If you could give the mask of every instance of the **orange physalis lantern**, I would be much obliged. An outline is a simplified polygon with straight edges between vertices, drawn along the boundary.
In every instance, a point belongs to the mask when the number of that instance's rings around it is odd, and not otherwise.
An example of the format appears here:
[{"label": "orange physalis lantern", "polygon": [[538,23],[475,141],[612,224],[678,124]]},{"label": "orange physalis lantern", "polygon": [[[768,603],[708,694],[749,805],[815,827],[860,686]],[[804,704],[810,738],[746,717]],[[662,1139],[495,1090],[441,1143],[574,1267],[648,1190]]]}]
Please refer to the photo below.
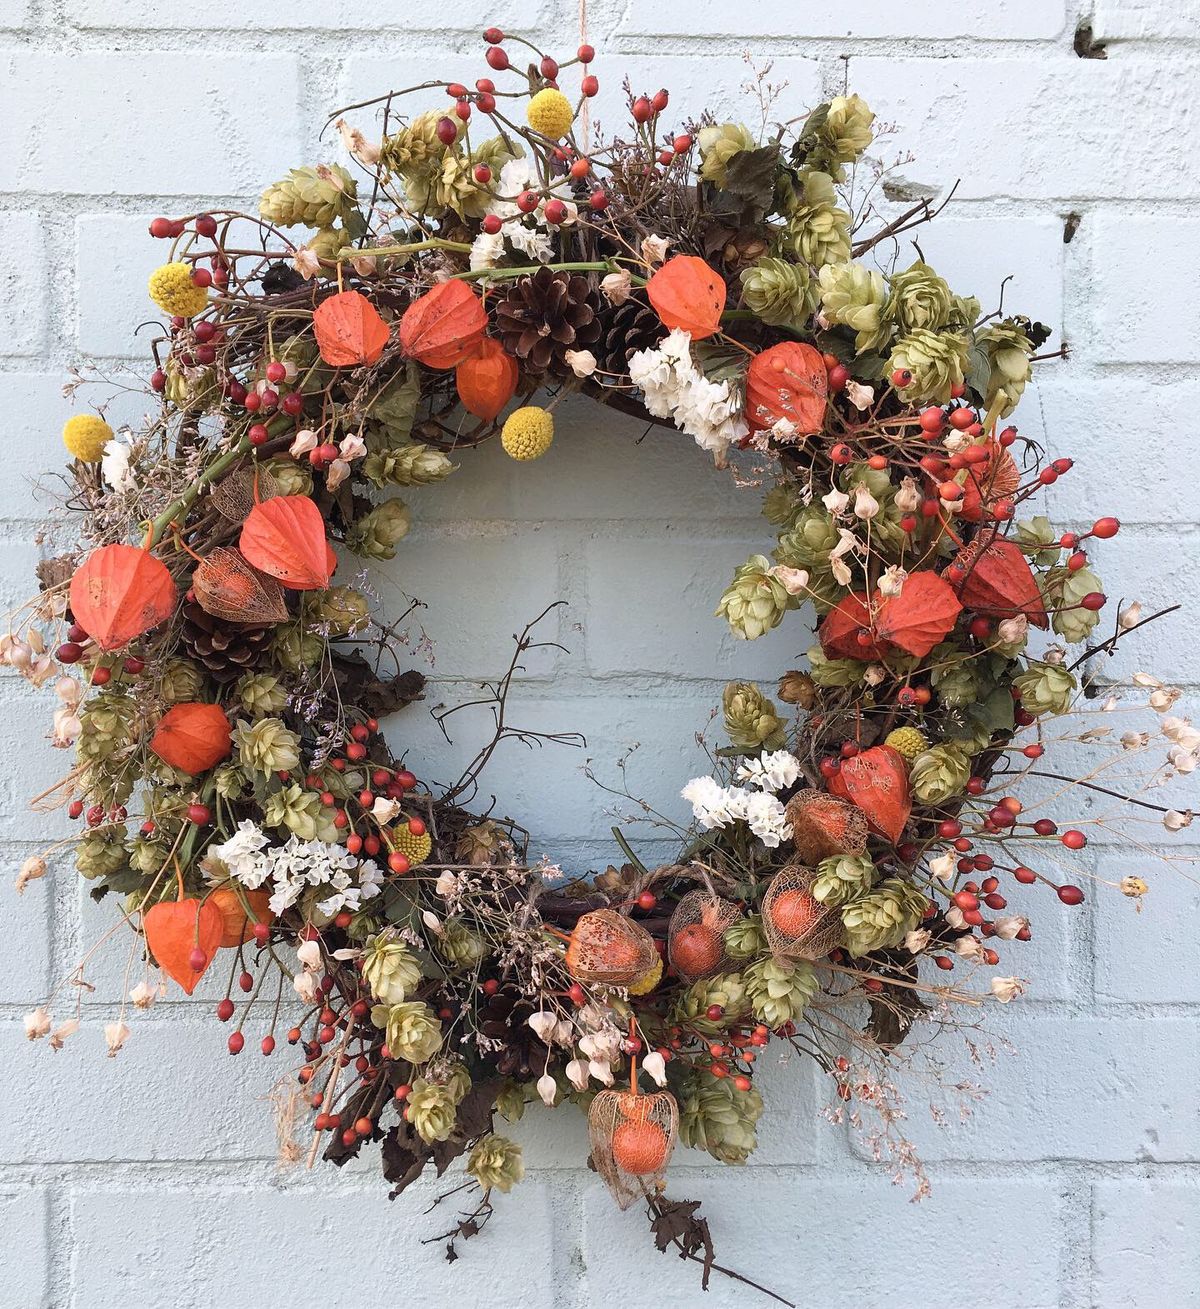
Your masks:
[{"label": "orange physalis lantern", "polygon": [[877,638],[871,606],[865,594],[856,592],[843,597],[826,616],[817,631],[822,650],[826,657],[866,661],[884,658],[887,644],[881,644]]},{"label": "orange physalis lantern", "polygon": [[519,379],[518,363],[493,339],[485,336],[477,353],[459,363],[456,370],[456,389],[463,407],[477,417],[490,421],[497,416],[513,396]]},{"label": "orange physalis lantern", "polygon": [[721,315],[726,305],[727,291],[724,279],[701,258],[689,255],[681,255],[668,260],[656,270],[647,283],[646,292],[651,304],[666,328],[686,331],[694,341],[713,335],[719,328]]},{"label": "orange physalis lantern", "polygon": [[269,907],[270,893],[263,889],[249,890],[223,886],[212,892],[208,899],[219,911],[222,921],[221,947],[230,948],[244,943],[251,938],[256,923],[269,924],[275,918]]},{"label": "orange physalis lantern", "polygon": [[288,615],[281,589],[275,579],[258,572],[236,550],[226,547],[214,547],[198,566],[192,575],[192,590],[201,608],[215,617],[226,621],[250,625],[274,625],[285,621]]},{"label": "orange physalis lantern", "polygon": [[173,706],[160,720],[149,745],[152,751],[171,766],[195,776],[207,770],[229,755],[231,747],[231,728],[224,711],[217,705],[195,702],[188,702]]},{"label": "orange physalis lantern", "polygon": [[955,558],[955,565],[966,577],[957,589],[964,606],[983,616],[1002,619],[1022,613],[1033,625],[1045,629],[1048,624],[1044,603],[1035,577],[1023,552],[1016,543],[998,537],[987,544],[975,540]]},{"label": "orange physalis lantern", "polygon": [[825,906],[813,896],[810,889],[816,875],[809,868],[798,864],[789,864],[775,874],[765,891],[761,907],[764,934],[773,953],[792,959],[821,959],[842,942],[843,931],[840,913]]},{"label": "orange physalis lantern", "polygon": [[861,854],[866,846],[867,828],[865,816],[859,808],[850,802],[815,789],[808,788],[795,793],[786,805],[786,817],[793,830],[793,843],[802,864],[813,868],[822,860],[835,854]]},{"label": "orange physalis lantern", "polygon": [[487,315],[479,296],[462,280],[450,280],[437,285],[408,306],[400,322],[400,339],[406,354],[425,366],[435,369],[451,369],[476,352],[480,345],[487,322]]},{"label": "orange physalis lantern", "polygon": [[173,613],[177,599],[176,587],[166,566],[146,550],[126,544],[110,544],[94,550],[72,577],[69,590],[70,604],[74,619],[103,651],[115,651],[167,619]]},{"label": "orange physalis lantern", "polygon": [[689,983],[720,972],[728,960],[723,939],[726,929],[743,916],[736,905],[706,890],[695,890],[682,897],[672,914],[668,932],[668,958],[677,975]]},{"label": "orange physalis lantern", "polygon": [[911,801],[907,769],[903,757],[890,746],[880,744],[844,761],[828,783],[830,793],[851,801],[863,811],[871,827],[894,843],[898,841],[911,811]]},{"label": "orange physalis lantern", "polygon": [[280,496],[254,506],[247,517],[239,541],[240,552],[250,564],[294,590],[321,590],[328,586],[336,561],[326,541],[324,521],[315,503],[307,495]]},{"label": "orange physalis lantern", "polygon": [[565,961],[571,975],[581,981],[617,987],[627,987],[643,978],[661,963],[654,940],[642,926],[614,910],[596,910],[581,916],[570,936]]},{"label": "orange physalis lantern", "polygon": [[949,583],[933,571],[919,571],[908,575],[899,594],[884,599],[876,615],[875,630],[880,637],[910,654],[920,657],[928,655],[951,631],[963,606]]},{"label": "orange physalis lantern", "polygon": [[389,339],[389,328],[371,302],[358,291],[343,291],[328,297],[316,309],[313,320],[314,333],[322,360],[336,368],[376,363]]},{"label": "orange physalis lantern", "polygon": [[210,900],[202,901],[190,898],[157,903],[143,914],[143,929],[147,944],[159,967],[177,982],[189,996],[211,963],[221,943],[224,927],[221,911]]},{"label": "orange physalis lantern", "polygon": [[635,1091],[603,1090],[595,1096],[587,1114],[593,1163],[622,1210],[654,1188],[654,1182],[665,1170],[676,1141],[678,1129],[678,1110],[674,1097],[666,1090],[645,1095]]},{"label": "orange physalis lantern", "polygon": [[784,419],[800,435],[812,435],[820,432],[824,424],[828,386],[828,375],[822,355],[812,346],[796,342],[785,342],[769,348],[755,357],[748,368],[745,416],[752,429],[767,429]]}]

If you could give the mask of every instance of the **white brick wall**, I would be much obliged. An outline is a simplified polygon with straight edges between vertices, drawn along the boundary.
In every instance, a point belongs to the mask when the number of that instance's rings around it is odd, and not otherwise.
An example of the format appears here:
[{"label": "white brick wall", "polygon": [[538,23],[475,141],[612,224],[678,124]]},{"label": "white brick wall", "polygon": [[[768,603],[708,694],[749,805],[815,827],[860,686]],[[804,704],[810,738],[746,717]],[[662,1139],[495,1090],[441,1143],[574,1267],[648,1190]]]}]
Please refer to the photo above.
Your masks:
[{"label": "white brick wall", "polygon": [[[792,114],[848,81],[901,129],[885,148],[917,156],[900,171],[910,184],[961,182],[958,201],[920,241],[928,257],[985,301],[1010,272],[1009,303],[1062,326],[1074,357],[1046,370],[1020,415],[1078,461],[1055,500],[1064,523],[1117,511],[1127,528],[1100,561],[1111,591],[1168,599],[1190,588],[1199,547],[1192,488],[1200,397],[1195,255],[1200,191],[1200,20],[1194,0],[912,0],[833,5],[784,0],[591,0],[591,38],[602,53],[600,118],[614,117],[620,76],[670,88],[680,113],[733,104],[747,73],[742,46],[789,83],[782,110]],[[520,1127],[531,1179],[453,1267],[419,1241],[432,1186],[389,1205],[373,1168],[279,1174],[266,1096],[283,1062],[227,1058],[210,997],[160,1006],[117,1061],[104,1059],[95,1027],[58,1055],[23,1041],[19,1015],[108,923],[66,871],[17,897],[1,889],[0,1056],[9,1092],[0,1133],[0,1305],[11,1309],[383,1303],[533,1306],[756,1305],[754,1294],[716,1279],[706,1298],[689,1271],[653,1252],[639,1216],[617,1214],[586,1170],[580,1122],[533,1115]],[[935,1194],[914,1208],[844,1133],[819,1119],[828,1088],[812,1069],[773,1069],[762,1151],[747,1170],[719,1170],[689,1155],[673,1189],[706,1200],[722,1256],[806,1305],[1019,1309],[1200,1305],[1195,1229],[1200,1216],[1195,883],[1152,870],[1155,888],[1140,920],[1116,897],[1071,913],[1039,895],[1036,939],[1011,969],[1038,979],[1029,1001],[990,1025],[1020,1051],[973,1071],[953,1038],[942,1051],[949,1067],[995,1088],[967,1122],[939,1131],[914,1089],[910,1125],[930,1162]],[[0,481],[0,599],[28,591],[37,523],[28,481],[58,460],[64,368],[82,354],[115,364],[135,350],[144,275],[160,256],[144,233],[147,218],[219,199],[245,201],[286,166],[315,160],[326,109],[438,71],[473,78],[482,67],[476,29],[490,22],[534,31],[562,50],[575,45],[576,0],[500,0],[484,5],[138,0],[0,0],[0,382],[6,474]],[[733,651],[710,613],[715,584],[765,531],[753,492],[734,494],[682,437],[652,433],[593,408],[574,409],[548,459],[523,469],[486,450],[447,485],[412,496],[420,522],[381,590],[422,595],[448,704],[499,668],[513,627],[559,596],[571,602],[548,627],[569,651],[537,655],[516,696],[520,722],[588,733],[587,751],[514,752],[491,780],[502,806],[531,823],[537,848],[582,869],[613,858],[606,804],[579,772],[586,757],[606,776],[633,742],[632,785],[665,807],[698,759],[691,737],[730,671],[769,675],[804,647],[795,625],[753,648]],[[23,764],[0,781],[0,844],[14,869],[43,823],[22,809],[23,789],[49,783],[61,759],[32,746],[45,731],[40,705],[9,678],[0,680],[0,751]],[[473,743],[465,718],[448,748],[420,710],[392,728],[428,774],[452,777]],[[1159,671],[1195,686],[1200,670],[1189,620],[1155,639]],[[1107,846],[1095,855],[1103,877],[1149,871],[1137,856]],[[95,974],[97,1004],[123,985],[123,949]],[[1072,36],[1085,19],[1108,59],[1077,59]],[[433,585],[447,570],[462,580],[453,598]],[[1069,246],[1061,228],[1070,213],[1082,218]]]}]

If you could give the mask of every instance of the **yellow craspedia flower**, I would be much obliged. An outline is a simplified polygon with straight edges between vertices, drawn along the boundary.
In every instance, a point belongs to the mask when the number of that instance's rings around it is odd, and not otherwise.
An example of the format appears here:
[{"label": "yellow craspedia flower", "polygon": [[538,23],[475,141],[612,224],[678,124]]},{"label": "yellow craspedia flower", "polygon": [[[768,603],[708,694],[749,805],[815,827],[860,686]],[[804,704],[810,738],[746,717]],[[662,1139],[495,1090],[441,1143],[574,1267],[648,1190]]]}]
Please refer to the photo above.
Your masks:
[{"label": "yellow craspedia flower", "polygon": [[113,429],[98,415],[86,413],[73,416],[65,424],[62,433],[63,443],[72,456],[84,462],[97,462],[102,457],[105,445],[113,436]]},{"label": "yellow craspedia flower", "polygon": [[574,117],[570,101],[560,90],[546,87],[532,97],[527,107],[526,114],[529,126],[549,139],[557,140],[565,136],[570,130]]},{"label": "yellow craspedia flower", "polygon": [[663,964],[661,958],[657,958],[651,968],[641,975],[628,988],[629,994],[635,996],[645,995],[653,991],[660,981],[663,974]]},{"label": "yellow craspedia flower", "polygon": [[207,290],[193,283],[190,266],[183,262],[175,262],[158,267],[151,275],[149,281],[149,294],[153,301],[168,314],[184,317],[192,317],[202,312],[208,302]]},{"label": "yellow craspedia flower", "polygon": [[885,744],[893,748],[907,760],[911,762],[919,754],[927,748],[928,741],[924,734],[914,727],[907,726],[892,730],[885,739]]},{"label": "yellow craspedia flower", "polygon": [[535,459],[544,455],[551,445],[554,434],[553,417],[547,410],[534,406],[525,406],[514,411],[505,422],[501,434],[501,441],[504,449],[512,458],[523,461]]},{"label": "yellow craspedia flower", "polygon": [[402,853],[410,860],[410,866],[414,868],[423,863],[429,857],[432,847],[432,839],[426,830],[418,834],[413,833],[409,825],[405,823],[392,829],[390,835],[393,849]]}]

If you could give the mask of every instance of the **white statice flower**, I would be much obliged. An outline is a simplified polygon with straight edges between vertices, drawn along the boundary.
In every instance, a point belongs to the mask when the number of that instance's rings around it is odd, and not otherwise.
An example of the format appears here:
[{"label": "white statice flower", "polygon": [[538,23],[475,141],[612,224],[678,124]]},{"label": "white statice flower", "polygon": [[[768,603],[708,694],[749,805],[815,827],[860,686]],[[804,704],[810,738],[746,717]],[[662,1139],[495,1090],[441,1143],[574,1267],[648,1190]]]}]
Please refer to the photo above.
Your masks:
[{"label": "white statice flower", "polygon": [[696,777],[688,782],[681,791],[681,797],[692,806],[694,817],[707,829],[725,826],[732,818],[729,808],[729,790],[722,786],[711,776]]},{"label": "white statice flower", "polygon": [[628,364],[631,379],[642,392],[647,410],[656,417],[671,417],[677,428],[691,436],[705,450],[721,458],[731,443],[741,440],[750,430],[743,416],[743,400],[740,392],[727,381],[713,382],[697,369],[692,359],[690,334],[675,329],[655,348],[634,352]]},{"label": "white statice flower", "polygon": [[318,981],[314,974],[303,970],[293,976],[293,987],[299,999],[307,1004],[313,1003],[317,997]]},{"label": "white statice flower", "polygon": [[531,1015],[527,1018],[527,1024],[544,1045],[550,1045],[558,1022],[557,1018],[552,1012],[542,1011]]},{"label": "white statice flower", "polygon": [[1018,644],[1026,639],[1028,632],[1028,619],[1023,613],[1003,619],[998,625],[997,632],[999,640],[1005,644]]},{"label": "white statice flower", "polygon": [[440,873],[435,885],[435,892],[444,899],[449,899],[455,895],[459,887],[459,877],[454,873],[447,870]]},{"label": "white statice flower", "polygon": [[44,859],[39,854],[28,857],[23,861],[15,881],[15,888],[18,894],[22,894],[29,882],[40,879],[46,875],[48,867]]},{"label": "white statice flower", "polygon": [[[537,262],[548,263],[553,257],[553,240],[546,229],[544,210],[547,199],[558,198],[565,204],[567,213],[562,225],[568,225],[576,220],[579,211],[571,198],[569,179],[565,177],[553,185],[543,194],[543,181],[538,175],[534,162],[528,158],[516,158],[508,161],[502,168],[496,185],[497,197],[490,202],[487,212],[501,219],[504,225],[501,232],[495,235],[500,242],[498,254],[495,245],[481,245],[482,236],[473,243],[471,255],[474,270],[476,256],[485,259],[503,253],[504,241],[514,250]],[[515,197],[524,191],[532,191],[541,196],[537,208],[526,215],[516,203]],[[483,262],[478,267],[491,267],[495,264]]]},{"label": "white statice flower", "polygon": [[888,671],[884,666],[877,663],[874,663],[867,666],[863,674],[863,679],[869,686],[876,686],[881,684],[888,676]]},{"label": "white statice flower", "polygon": [[850,586],[852,581],[852,571],[844,556],[849,555],[857,555],[861,550],[861,544],[857,537],[848,529],[838,527],[839,541],[829,552],[829,561],[832,573],[839,585]]},{"label": "white statice flower", "polygon": [[60,1024],[49,1036],[49,1045],[56,1050],[63,1048],[67,1039],[78,1031],[81,1025],[79,1019],[71,1018]]},{"label": "white statice flower", "polygon": [[322,960],[320,946],[316,940],[306,940],[297,947],[297,957],[305,971],[314,972],[320,968]]},{"label": "white statice flower", "polygon": [[763,435],[768,436],[778,444],[783,445],[803,443],[807,438],[807,434],[800,433],[796,425],[784,416],[780,416],[768,430]]},{"label": "white statice flower", "polygon": [[1179,774],[1188,775],[1196,769],[1198,761],[1196,755],[1180,746],[1174,746],[1168,753],[1168,760]]},{"label": "white statice flower", "polygon": [[268,861],[261,853],[270,843],[270,838],[251,820],[242,820],[234,833],[227,841],[209,847],[208,856],[222,863],[230,875],[249,889],[258,889],[268,876]]},{"label": "white statice flower", "polygon": [[1200,748],[1200,731],[1193,726],[1189,720],[1173,716],[1168,716],[1163,718],[1160,726],[1163,733],[1178,746],[1187,751],[1195,751]]},{"label": "white statice flower", "polygon": [[471,271],[489,270],[496,267],[505,254],[505,239],[503,230],[495,233],[480,232],[473,241],[470,252],[469,263]]},{"label": "white statice flower", "polygon": [[799,776],[800,766],[795,756],[785,749],[772,752],[764,751],[759,758],[746,761],[739,766],[737,773],[739,780],[746,781],[764,791],[777,792],[794,784]]},{"label": "white statice flower", "polygon": [[116,491],[121,492],[136,489],[137,481],[136,475],[132,467],[132,451],[130,445],[115,436],[105,444],[101,459],[101,473],[104,481]]},{"label": "white statice flower", "polygon": [[339,118],[335,124],[345,149],[358,161],[368,167],[373,167],[379,160],[381,153],[381,146],[377,143],[368,142],[360,129],[350,124],[344,118]]},{"label": "white statice flower", "polygon": [[776,848],[792,834],[792,828],[786,819],[785,807],[777,797],[765,792],[749,793],[746,805],[746,820],[752,831],[768,848]]}]

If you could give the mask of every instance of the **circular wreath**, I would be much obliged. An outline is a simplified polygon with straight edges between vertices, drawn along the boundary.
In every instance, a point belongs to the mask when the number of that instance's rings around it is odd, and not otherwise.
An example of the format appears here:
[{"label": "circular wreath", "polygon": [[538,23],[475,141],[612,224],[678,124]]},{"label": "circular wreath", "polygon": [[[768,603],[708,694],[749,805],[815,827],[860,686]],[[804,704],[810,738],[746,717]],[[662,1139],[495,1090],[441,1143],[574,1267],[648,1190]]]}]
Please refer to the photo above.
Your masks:
[{"label": "circular wreath", "polygon": [[[667,1200],[662,1181],[677,1142],[738,1164],[754,1150],[760,1058],[780,1046],[816,1060],[842,1100],[890,1111],[890,1065],[914,1022],[987,997],[1006,1003],[1025,987],[999,964],[1031,931],[1009,896],[1079,904],[1085,892],[1050,875],[1102,814],[1062,828],[1030,778],[1082,799],[1124,795],[1070,764],[1044,764],[1048,723],[1101,683],[1084,665],[1146,619],[1125,607],[1109,636],[1087,646],[1106,600],[1087,551],[1119,530],[1115,517],[1064,533],[1028,509],[1069,468],[1007,422],[1050,330],[957,293],[921,258],[898,267],[899,238],[937,213],[929,202],[881,213],[869,107],[852,94],[761,132],[706,117],[671,131],[667,91],[630,97],[631,129],[604,144],[590,141],[585,112],[598,87],[589,46],[564,63],[490,29],[486,64],[504,83],[424,83],[433,107],[406,119],[399,91],[355,108],[382,116],[382,138],[337,119],[350,162],[298,167],[263,192],[257,217],[223,210],[152,222],[150,233],[170,246],[148,289],[168,321],[154,346],[157,411],[142,429],[115,434],[97,412],[67,422],[67,505],[77,513],[79,543],[40,566],[41,593],[9,627],[3,660],[57,695],[52,743],[76,750],[75,767],[39,804],[68,806],[77,869],[134,930],[147,970],[104,1033],[113,1053],[169,980],[190,994],[211,968],[230,977],[217,1009],[232,1054],[287,1041],[302,1059],[285,1113],[311,1111],[312,1149],[338,1164],[376,1140],[395,1191],[461,1155],[482,1199],[449,1236],[469,1236],[522,1175],[521,1148],[493,1128],[538,1100],[587,1113],[594,1165],[621,1205],[645,1200],[658,1241],[712,1267],[712,1243],[694,1205]],[[511,667],[485,690],[496,731],[454,786],[422,785],[422,760],[393,757],[380,721],[421,697],[423,677],[400,664],[401,618],[375,614],[345,555],[389,561],[401,550],[411,514],[390,490],[438,482],[456,471],[453,457],[496,436],[514,460],[542,457],[553,444],[555,406],[573,393],[692,437],[735,480],[761,483],[776,543],[738,566],[717,610],[737,636],[754,640],[801,608],[818,622],[806,669],[783,670],[776,701],[748,682],[728,685],[712,772],[682,788],[695,816],[670,866],[646,867],[620,830],[621,866],[575,881],[531,857],[517,821],[471,810],[481,770],[511,736],[505,699],[537,623],[523,630]],[[1170,716],[1154,729],[1171,740],[1167,770],[1189,771],[1200,735]],[[28,1016],[29,1034],[61,1045],[79,1022],[43,1007]],[[1191,814],[1133,798],[1141,813],[1177,829]],[[1169,710],[1175,692],[1145,678],[1154,711]],[[570,100],[558,80],[581,65],[581,97]],[[21,885],[47,869],[41,856],[22,869]]]}]

